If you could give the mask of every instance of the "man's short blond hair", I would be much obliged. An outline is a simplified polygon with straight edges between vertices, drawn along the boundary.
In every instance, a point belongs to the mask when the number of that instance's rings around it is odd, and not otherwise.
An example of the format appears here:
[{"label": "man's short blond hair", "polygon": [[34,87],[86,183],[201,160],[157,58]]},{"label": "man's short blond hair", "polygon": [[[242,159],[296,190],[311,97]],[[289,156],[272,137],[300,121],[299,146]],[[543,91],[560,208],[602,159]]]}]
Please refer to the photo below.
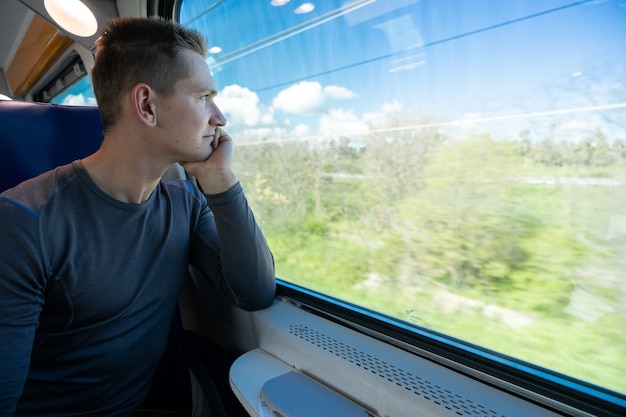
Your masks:
[{"label": "man's short blond hair", "polygon": [[121,95],[139,83],[145,83],[155,90],[166,95],[173,93],[177,81],[190,77],[190,69],[178,55],[182,50],[190,50],[207,57],[207,42],[205,37],[197,31],[185,28],[174,22],[155,17],[145,18],[128,17],[130,18],[115,18],[109,23],[96,42],[95,62],[92,73],[92,82],[102,121],[105,131],[116,125],[121,109]]}]

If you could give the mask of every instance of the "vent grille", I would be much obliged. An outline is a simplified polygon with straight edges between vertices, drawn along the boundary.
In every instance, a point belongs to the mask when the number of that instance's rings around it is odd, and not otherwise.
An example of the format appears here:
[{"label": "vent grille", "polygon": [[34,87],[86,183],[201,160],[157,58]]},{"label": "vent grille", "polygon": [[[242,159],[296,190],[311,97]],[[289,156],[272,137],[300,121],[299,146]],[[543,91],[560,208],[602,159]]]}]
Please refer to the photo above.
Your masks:
[{"label": "vent grille", "polygon": [[382,378],[399,386],[416,395],[455,413],[460,416],[474,416],[507,417],[493,410],[429,381],[386,362],[363,351],[339,341],[304,325],[290,325],[290,333],[314,345]]}]

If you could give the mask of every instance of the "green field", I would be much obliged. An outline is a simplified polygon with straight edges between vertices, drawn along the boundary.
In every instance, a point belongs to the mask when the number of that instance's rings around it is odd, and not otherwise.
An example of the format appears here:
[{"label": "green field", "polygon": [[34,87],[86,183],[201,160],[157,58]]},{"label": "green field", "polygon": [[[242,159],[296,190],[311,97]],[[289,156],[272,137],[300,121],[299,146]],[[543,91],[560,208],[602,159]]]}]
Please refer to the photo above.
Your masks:
[{"label": "green field", "polygon": [[486,134],[455,142],[434,131],[398,132],[392,137],[366,138],[363,147],[350,146],[346,138],[323,144],[272,144],[237,148],[238,171],[251,173],[241,177],[252,207],[265,232],[276,259],[278,277],[413,323],[621,392],[626,394],[626,290],[624,250],[626,246],[624,146],[618,140],[610,144],[598,134],[579,144],[493,140]]}]

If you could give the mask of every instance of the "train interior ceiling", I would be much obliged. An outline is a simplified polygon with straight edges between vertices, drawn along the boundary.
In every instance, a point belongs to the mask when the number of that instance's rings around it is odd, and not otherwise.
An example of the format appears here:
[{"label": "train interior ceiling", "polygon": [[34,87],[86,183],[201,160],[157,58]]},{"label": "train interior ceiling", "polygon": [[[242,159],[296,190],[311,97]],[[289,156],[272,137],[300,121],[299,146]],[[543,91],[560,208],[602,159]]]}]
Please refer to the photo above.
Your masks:
[{"label": "train interior ceiling", "polygon": [[[98,33],[91,36],[76,36],[57,26],[45,8],[44,1],[18,0],[3,1],[0,17],[0,68],[2,72],[0,79],[0,94],[12,98],[34,101],[34,94],[46,88],[64,88],[59,85],[49,85],[53,79],[57,83],[62,83],[61,79],[68,83],[85,74],[84,65],[93,62],[91,48]],[[120,2],[104,0],[91,2],[99,29],[112,17],[120,15],[119,10],[129,15],[136,15],[141,2]],[[64,77],[59,77],[59,72],[67,68],[70,61],[77,64],[73,74],[68,74]]]},{"label": "train interior ceiling", "polygon": [[[524,366],[511,365],[506,358],[499,361],[473,346],[458,348],[455,340],[430,335],[414,337],[412,331],[385,316],[370,316],[351,305],[280,280],[277,299],[270,308],[252,313],[241,311],[220,300],[206,283],[195,278],[192,270],[190,283],[181,296],[181,312],[184,328],[194,336],[189,341],[198,345],[205,339],[217,348],[209,353],[223,362],[210,371],[229,416],[267,416],[352,415],[413,417],[418,416],[565,416],[618,415],[626,409],[626,396],[584,385],[572,388],[541,370],[526,379]],[[0,6],[0,100],[46,102],[89,73],[93,60],[93,43],[108,20],[117,16],[139,16],[160,15],[170,19],[183,1],[133,0],[84,0],[95,16],[90,26],[80,28],[82,36],[78,36],[59,26],[51,16],[48,0],[3,0]],[[222,412],[209,409],[201,415],[216,416]],[[204,387],[197,374],[192,383]],[[215,5],[229,0],[215,0]],[[365,5],[373,2],[356,2]]]}]

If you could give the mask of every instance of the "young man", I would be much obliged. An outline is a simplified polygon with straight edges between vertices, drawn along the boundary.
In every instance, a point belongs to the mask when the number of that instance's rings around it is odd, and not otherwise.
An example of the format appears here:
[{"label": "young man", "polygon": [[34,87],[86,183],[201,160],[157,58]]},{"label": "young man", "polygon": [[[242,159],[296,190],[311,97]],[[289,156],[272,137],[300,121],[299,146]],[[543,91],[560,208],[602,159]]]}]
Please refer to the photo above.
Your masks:
[{"label": "young man", "polygon": [[[91,416],[126,415],[141,406],[164,349],[179,293],[191,263],[216,284],[225,298],[243,309],[252,310],[268,307],[274,298],[275,284],[272,255],[252,215],[231,164],[233,142],[221,128],[227,122],[213,100],[217,89],[205,60],[206,40],[198,33],[160,19],[123,18],[113,20],[98,40],[92,79],[105,134],[101,148],[92,155],[25,182],[0,195],[0,415],[40,415]],[[168,167],[178,161],[197,179],[200,189],[184,181],[164,182],[160,179]]]}]

